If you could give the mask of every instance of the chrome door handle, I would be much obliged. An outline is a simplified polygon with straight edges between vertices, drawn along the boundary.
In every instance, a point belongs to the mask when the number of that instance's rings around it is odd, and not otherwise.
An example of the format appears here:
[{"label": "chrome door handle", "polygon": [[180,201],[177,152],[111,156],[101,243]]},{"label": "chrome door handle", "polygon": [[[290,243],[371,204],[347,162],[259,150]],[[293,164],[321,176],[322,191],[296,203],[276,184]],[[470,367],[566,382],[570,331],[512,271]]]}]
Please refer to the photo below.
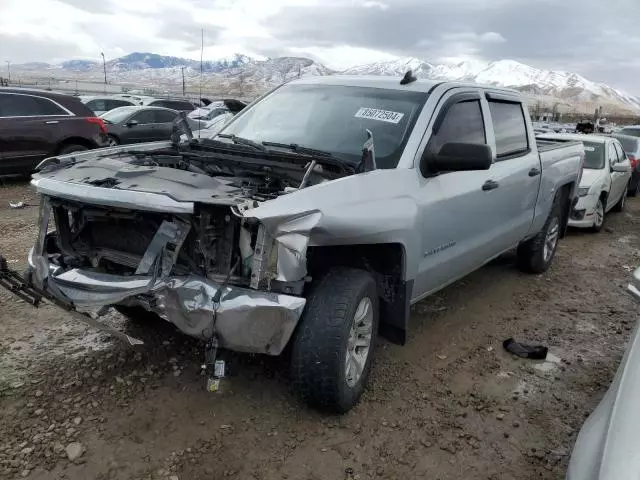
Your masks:
[{"label": "chrome door handle", "polygon": [[57,124],[60,122],[56,120],[51,120],[53,121],[46,121],[45,124]]}]

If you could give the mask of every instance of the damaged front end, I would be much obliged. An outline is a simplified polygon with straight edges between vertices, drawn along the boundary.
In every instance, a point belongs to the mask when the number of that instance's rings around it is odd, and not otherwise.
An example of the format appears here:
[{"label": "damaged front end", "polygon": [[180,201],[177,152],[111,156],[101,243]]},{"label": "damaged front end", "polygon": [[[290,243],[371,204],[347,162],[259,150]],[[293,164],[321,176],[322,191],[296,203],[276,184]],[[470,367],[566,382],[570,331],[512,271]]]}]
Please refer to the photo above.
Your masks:
[{"label": "damaged front end", "polygon": [[[123,180],[117,189],[111,188],[118,173],[112,171],[111,182],[87,185],[37,175],[32,182],[41,195],[38,237],[29,254],[30,278],[34,286],[81,311],[104,312],[106,306],[143,308],[172,323],[185,334],[237,351],[277,355],[281,353],[294,331],[305,305],[302,295],[306,276],[306,249],[309,242],[308,233],[302,234],[314,220],[313,215],[284,224],[283,229],[271,229],[249,214],[259,203],[248,197],[246,189],[235,191],[231,186],[236,180],[225,182],[226,188],[218,203],[201,203],[151,192],[129,189]],[[175,170],[178,177],[186,172]],[[128,181],[140,183],[139,178]]]}]

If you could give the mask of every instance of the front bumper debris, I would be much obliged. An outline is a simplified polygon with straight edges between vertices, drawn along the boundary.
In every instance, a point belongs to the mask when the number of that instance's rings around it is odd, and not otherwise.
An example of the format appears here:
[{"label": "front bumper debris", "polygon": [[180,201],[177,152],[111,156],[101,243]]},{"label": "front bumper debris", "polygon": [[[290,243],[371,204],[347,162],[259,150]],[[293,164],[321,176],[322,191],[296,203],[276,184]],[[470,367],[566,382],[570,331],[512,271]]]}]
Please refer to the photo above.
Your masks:
[{"label": "front bumper debris", "polygon": [[76,319],[90,326],[106,332],[132,346],[141,345],[145,342],[130,336],[99,321],[92,317],[90,313],[77,311],[74,305],[34,286],[28,283],[16,272],[8,268],[6,260],[0,255],[0,286],[24,301],[38,308],[44,299],[61,308]]},{"label": "front bumper debris", "polygon": [[129,306],[141,306],[175,325],[186,335],[209,341],[216,334],[221,347],[236,351],[277,355],[282,352],[295,328],[305,305],[305,298],[267,292],[263,292],[235,286],[221,286],[209,280],[195,276],[172,276],[162,279],[144,275],[124,276],[113,275],[80,269],[73,269],[48,277],[43,288],[57,297],[62,296],[79,307],[93,308],[120,303]]}]

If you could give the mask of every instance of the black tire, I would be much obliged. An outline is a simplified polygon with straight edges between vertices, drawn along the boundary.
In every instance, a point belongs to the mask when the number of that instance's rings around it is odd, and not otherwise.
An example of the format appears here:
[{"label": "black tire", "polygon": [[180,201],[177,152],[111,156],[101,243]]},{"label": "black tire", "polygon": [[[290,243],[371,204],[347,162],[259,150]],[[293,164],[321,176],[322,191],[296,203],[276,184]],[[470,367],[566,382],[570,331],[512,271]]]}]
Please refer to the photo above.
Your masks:
[{"label": "black tire", "polygon": [[635,197],[636,197],[640,188],[640,181],[635,181],[631,180],[627,192],[628,196]]},{"label": "black tire", "polygon": [[108,136],[109,142],[109,146],[112,147],[120,145],[120,141],[116,136],[109,134]]},{"label": "black tire", "polygon": [[60,150],[59,155],[62,155],[69,154],[74,152],[85,151],[89,149],[85,146],[76,144],[72,144],[64,146]]},{"label": "black tire", "polygon": [[161,319],[156,314],[149,311],[139,306],[132,306],[114,305],[113,308],[119,313],[124,316],[131,321],[139,324],[143,324],[155,322]]},{"label": "black tire", "polygon": [[[307,298],[306,306],[294,337],[291,359],[291,374],[294,387],[299,395],[310,405],[325,410],[343,414],[357,404],[365,387],[371,370],[378,326],[378,300],[375,281],[369,273],[363,270],[343,267],[334,267],[313,286]],[[368,353],[359,379],[355,380],[353,385],[348,384],[346,368],[350,334],[358,307],[366,297],[371,301],[370,307],[372,311],[371,336]]]},{"label": "black tire", "polygon": [[[556,252],[562,226],[562,196],[557,196],[554,201],[551,211],[543,227],[536,236],[520,244],[517,249],[517,263],[519,268],[524,272],[537,274],[545,272],[550,267]],[[552,248],[545,249],[545,244],[548,238],[548,235],[554,228],[556,232],[556,237]],[[545,252],[551,251],[545,257]]]},{"label": "black tire", "polygon": [[628,185],[625,192],[626,193],[621,195],[620,199],[615,205],[614,204],[613,211],[617,212],[621,212],[623,211],[626,204],[626,196],[627,198],[626,192],[628,189]]}]

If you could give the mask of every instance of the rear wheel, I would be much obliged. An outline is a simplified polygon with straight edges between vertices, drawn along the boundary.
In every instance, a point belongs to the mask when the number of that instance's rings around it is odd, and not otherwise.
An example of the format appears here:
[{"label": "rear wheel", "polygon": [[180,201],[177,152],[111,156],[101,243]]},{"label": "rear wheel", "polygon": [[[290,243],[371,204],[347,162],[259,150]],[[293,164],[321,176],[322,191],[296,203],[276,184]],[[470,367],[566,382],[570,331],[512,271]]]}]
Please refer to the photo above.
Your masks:
[{"label": "rear wheel", "polygon": [[544,273],[550,266],[556,251],[561,232],[562,204],[561,197],[556,197],[550,213],[543,227],[536,236],[520,244],[517,250],[517,262],[520,269],[530,273]]},{"label": "rear wheel", "polygon": [[74,152],[85,151],[89,149],[85,146],[76,144],[69,144],[71,145],[66,145],[60,149],[60,150],[59,154],[62,155],[69,154]]},{"label": "rear wheel", "polygon": [[291,371],[294,387],[304,400],[313,406],[339,413],[346,412],[357,403],[366,385],[372,365],[373,352],[378,324],[378,299],[375,282],[370,274],[363,270],[341,267],[337,267],[330,270],[313,288],[307,299],[307,304],[293,342]]}]

